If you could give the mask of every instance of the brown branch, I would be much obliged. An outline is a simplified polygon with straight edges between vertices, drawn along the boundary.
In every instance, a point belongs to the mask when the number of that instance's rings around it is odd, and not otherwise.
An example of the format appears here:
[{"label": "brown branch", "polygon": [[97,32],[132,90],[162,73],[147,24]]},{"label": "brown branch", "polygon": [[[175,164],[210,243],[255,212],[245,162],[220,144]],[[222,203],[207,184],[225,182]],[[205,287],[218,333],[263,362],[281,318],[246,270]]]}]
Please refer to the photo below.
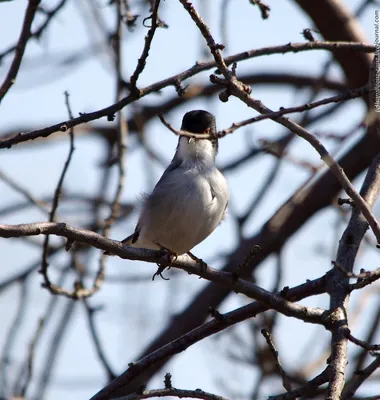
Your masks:
[{"label": "brown branch", "polygon": [[354,395],[363,382],[365,382],[372,374],[374,372],[380,367],[380,355],[378,355],[373,362],[369,364],[366,368],[357,373],[355,377],[344,389],[342,395],[342,400],[347,400],[352,399]]},{"label": "brown branch", "polygon": [[[127,145],[128,128],[123,116],[120,112],[117,116],[117,138],[116,142],[117,152],[116,160],[117,164],[118,174],[117,187],[112,202],[109,215],[105,222],[102,232],[104,236],[108,237],[112,226],[115,222],[120,213],[120,203],[123,190],[125,183],[125,169],[124,165]],[[116,12],[116,24],[114,36],[114,61],[116,84],[115,97],[116,101],[121,100],[123,95],[122,62],[122,46],[121,39],[123,35],[122,2],[115,2]],[[93,287],[99,289],[103,283],[104,279],[106,263],[106,255],[102,254],[99,261],[99,265]],[[100,188],[101,194],[101,198],[105,193],[105,189],[102,184]],[[104,178],[109,178],[110,168],[103,175]],[[111,371],[108,367],[107,372],[110,378]],[[111,145],[108,150],[111,151]],[[95,346],[98,348],[96,341]]]},{"label": "brown branch", "polygon": [[[17,281],[19,284],[19,298],[16,312],[13,320],[8,330],[6,330],[4,343],[2,346],[0,361],[0,398],[5,398],[9,397],[10,392],[8,389],[10,379],[9,378],[9,371],[11,366],[9,362],[11,358],[12,351],[14,348],[18,332],[26,315],[28,300],[29,302],[28,281],[28,274],[23,274]],[[2,286],[0,283],[0,291],[2,290]]]},{"label": "brown branch", "polygon": [[163,397],[167,397],[190,398],[208,400],[229,400],[225,397],[206,392],[200,389],[191,390],[171,388],[159,389],[149,390],[145,390],[141,393],[137,393],[131,394],[125,397],[125,400],[136,400],[152,398]]},{"label": "brown branch", "polygon": [[[318,139],[296,123],[285,117],[278,117],[273,119],[287,128],[300,137],[306,140],[318,152],[322,159],[331,170],[346,192],[354,201],[365,217],[378,241],[380,244],[380,226],[376,218],[368,206],[368,205],[358,193],[348,178],[344,171]],[[236,81],[232,86],[233,93],[248,105],[262,113],[271,113],[272,111],[266,107],[259,101],[252,99]]]},{"label": "brown branch", "polygon": [[[45,310],[44,314],[40,320],[43,325],[39,325],[38,329],[38,333],[34,340],[34,347],[37,349],[41,340],[44,336],[44,332],[45,328],[49,325],[51,319],[57,315],[56,310],[58,303],[58,296],[51,296],[48,300],[48,304]],[[15,379],[15,383],[14,388],[12,392],[15,395],[22,392],[26,375],[28,374],[29,355],[27,353],[26,358],[23,362],[19,373]],[[60,271],[60,276],[58,280],[60,286],[64,281],[69,271],[69,267],[67,267]],[[36,374],[33,380],[34,382],[39,379],[39,374]],[[45,380],[44,383],[46,386],[49,380]],[[28,398],[33,398],[34,397],[29,394]],[[65,318],[65,322],[68,323],[68,322]]]},{"label": "brown branch", "polygon": [[[63,182],[67,171],[71,161],[73,153],[75,149],[74,144],[74,129],[70,128],[68,133],[69,133],[70,140],[69,151],[59,179],[54,193],[51,210],[49,216],[49,222],[54,222],[56,215],[57,210],[61,195]],[[47,234],[44,239],[42,257],[41,268],[39,272],[42,274],[44,282],[43,287],[47,288],[52,294],[56,294],[60,293],[63,289],[56,285],[52,284],[52,283],[48,275],[48,259],[49,251],[48,253],[49,243],[49,237]],[[65,101],[68,112],[69,118],[72,118],[72,112],[70,107],[69,98],[69,94],[65,91]]]},{"label": "brown branch", "polygon": [[171,132],[178,136],[182,136],[191,137],[199,139],[212,139],[211,135],[194,133],[190,132],[181,130],[177,130],[172,127],[164,118],[160,113],[158,116],[163,125],[168,128]]},{"label": "brown branch", "polygon": [[45,320],[41,319],[38,322],[37,328],[29,346],[28,352],[27,363],[27,367],[25,380],[22,386],[19,394],[21,398],[25,398],[26,392],[33,374],[33,362],[35,358],[35,348],[38,341],[42,333],[43,333],[44,321]]},{"label": "brown branch", "polygon": [[353,343],[359,346],[368,351],[379,351],[380,349],[380,344],[376,344],[372,345],[364,341],[358,339],[353,336],[347,328],[346,334],[348,339]]},{"label": "brown branch", "polygon": [[269,18],[270,7],[266,4],[260,0],[249,0],[253,5],[257,5],[259,8],[261,13],[261,17],[262,19],[266,19]]},{"label": "brown branch", "polygon": [[[91,400],[107,400],[113,397],[117,397],[131,393],[132,388],[141,386],[138,381],[139,377],[144,376],[149,371],[149,375],[159,369],[164,361],[177,354],[185,350],[194,344],[235,324],[256,316],[269,308],[258,302],[254,302],[225,314],[218,313],[211,321],[207,322],[176,338],[171,342],[149,353],[137,362],[130,363],[127,370],[112,382],[92,397]],[[328,276],[327,275],[316,280],[307,282],[294,288],[289,288],[281,293],[284,297],[290,301],[298,301],[306,297],[322,293],[324,289]]]},{"label": "brown branch", "polygon": [[380,279],[380,271],[379,269],[375,271],[374,271],[368,276],[365,278],[358,280],[356,283],[352,284],[349,285],[349,291],[352,292],[350,291],[361,289],[371,284],[377,280]]},{"label": "brown branch", "polygon": [[194,344],[213,334],[219,332],[236,323],[243,321],[256,315],[257,303],[255,302],[225,314],[219,314],[219,318],[214,318],[210,321],[194,329],[182,336],[144,357],[138,361],[129,363],[129,368],[117,378],[93,396],[90,400],[107,400],[111,398],[123,396],[127,393],[125,389],[135,379],[160,361],[179,353],[185,350]]},{"label": "brown branch", "polygon": [[[62,308],[56,313],[51,312],[50,314],[46,313],[45,321],[50,316],[59,318],[55,325],[54,329],[49,338],[49,342],[44,345],[43,361],[39,365],[39,373],[34,380],[36,381],[35,393],[32,398],[37,399],[42,399],[46,396],[44,394],[48,385],[54,370],[54,365],[57,361],[60,349],[62,349],[62,343],[69,330],[70,326],[73,322],[78,302],[67,300],[63,302],[63,310]],[[55,296],[51,296],[51,304],[56,304],[58,303],[53,301],[58,298]]]},{"label": "brown branch", "polygon": [[[95,198],[89,195],[78,193],[66,192],[61,194],[61,202],[75,202],[87,204],[90,206],[112,206],[112,202],[106,199],[100,199],[96,197]],[[17,212],[19,212],[32,205],[30,204],[32,203],[23,201],[24,202],[12,202],[12,204],[0,208],[0,216]],[[120,205],[123,216],[126,216],[130,214],[134,208],[133,204],[129,203],[123,203]],[[49,204],[52,200],[52,196],[42,196],[40,201],[44,204]],[[49,211],[46,212],[49,214]]]},{"label": "brown branch", "polygon": [[[376,314],[372,319],[370,326],[368,327],[368,331],[365,337],[365,341],[366,343],[370,343],[374,341],[376,337],[380,323],[380,309],[379,307],[376,313]],[[354,370],[359,370],[363,369],[363,365],[367,355],[367,351],[362,351],[357,355],[355,364],[353,367]]]},{"label": "brown branch", "polygon": [[0,179],[4,182],[10,187],[22,195],[28,200],[28,204],[30,204],[36,206],[43,214],[48,215],[49,215],[49,211],[47,207],[46,208],[46,203],[37,198],[31,193],[30,192],[15,181],[9,176],[2,171],[0,171]]},{"label": "brown branch", "polygon": [[[66,0],[61,0],[54,8],[48,11],[47,11],[44,6],[43,11],[46,16],[47,16],[45,20],[38,29],[37,29],[31,33],[29,39],[35,38],[40,40],[41,36],[48,27],[53,20],[56,15],[64,5],[66,2]],[[6,50],[1,53],[0,56],[0,62],[1,62],[3,58],[11,53],[16,50],[17,50],[17,44],[10,47]],[[40,9],[41,11],[41,6]]]},{"label": "brown branch", "polygon": [[108,381],[111,381],[117,377],[117,376],[113,371],[105,355],[97,329],[96,329],[94,317],[97,310],[96,308],[90,306],[87,299],[84,297],[83,302],[85,309],[90,333],[95,347],[96,353],[107,375]]},{"label": "brown branch", "polygon": [[[38,138],[47,137],[56,132],[66,132],[69,128],[104,117],[111,117],[126,106],[139,99],[147,95],[161,90],[166,87],[174,85],[203,71],[215,68],[216,62],[206,62],[204,63],[199,63],[181,73],[161,81],[155,83],[142,89],[137,93],[133,93],[114,104],[94,112],[83,114],[76,118],[58,123],[45,128],[39,129],[26,133],[19,133],[10,138],[6,139],[0,140],[0,149],[5,148],[9,148],[13,145]],[[226,58],[225,62],[229,65],[235,62],[265,55],[292,52],[306,51],[320,49],[331,50],[337,47],[341,49],[353,49],[358,51],[373,52],[375,46],[367,46],[356,43],[342,43],[310,42],[298,44],[290,44],[248,51]]]},{"label": "brown branch", "polygon": [[[349,277],[345,274],[352,271],[357,253],[361,242],[367,230],[368,225],[359,208],[356,207],[352,209],[352,215],[345,231],[339,243],[337,254],[336,264],[340,265],[344,269],[334,268],[329,286],[330,302],[330,316],[332,324],[331,332],[332,332],[330,361],[331,373],[327,392],[326,399],[330,400],[334,400],[341,397],[345,382],[345,373],[348,360],[347,353],[348,340],[347,333],[349,329],[347,317],[348,311],[349,293]],[[361,190],[362,195],[369,207],[373,207],[376,200],[380,193],[380,153],[373,161],[371,166],[368,171]]]},{"label": "brown branch", "polygon": [[26,46],[31,34],[31,26],[35,16],[40,0],[29,0],[25,15],[21,32],[17,45],[16,49],[12,63],[3,83],[0,88],[0,103],[11,87],[14,83],[18,73],[23,57]]},{"label": "brown branch", "polygon": [[285,389],[289,392],[293,389],[291,389],[291,384],[281,364],[279,357],[278,352],[274,344],[272,336],[266,329],[262,329],[261,332],[265,339],[268,345],[275,360],[276,367],[282,379],[282,383]]},{"label": "brown branch", "polygon": [[130,88],[131,92],[138,91],[137,86],[137,81],[140,75],[143,71],[146,65],[146,61],[148,57],[153,38],[157,28],[159,27],[158,11],[160,0],[155,0],[152,9],[152,13],[149,18],[152,22],[151,26],[145,38],[145,42],[142,54],[138,61],[136,68],[130,79]]},{"label": "brown branch", "polygon": [[342,272],[344,273],[346,277],[351,278],[356,278],[360,280],[358,283],[363,279],[367,279],[371,280],[372,278],[376,278],[372,280],[374,281],[380,277],[380,268],[377,269],[372,271],[366,271],[363,269],[360,270],[362,271],[358,274],[353,273],[349,271],[346,271],[341,265],[334,261],[332,261],[332,264]]},{"label": "brown branch", "polygon": [[325,383],[329,381],[329,366],[324,371],[301,387],[284,394],[273,396],[269,396],[268,400],[289,400],[296,399],[302,396],[314,396],[318,388]]},{"label": "brown branch", "polygon": [[[224,129],[216,133],[215,137],[220,138],[232,133],[236,130],[247,125],[267,119],[274,119],[280,116],[291,113],[307,111],[320,106],[332,103],[340,102],[361,97],[368,93],[368,86],[357,89],[354,89],[343,93],[314,102],[295,107],[285,108],[281,107],[279,111],[268,113],[233,124],[230,128]],[[160,113],[159,117],[162,123],[172,132],[176,135],[180,135],[190,137],[194,137],[200,139],[208,139],[209,135],[198,134],[174,129],[164,118]],[[312,166],[311,170],[315,169]]]},{"label": "brown branch", "polygon": [[[153,251],[130,248],[126,249],[121,242],[115,241],[102,236],[94,232],[86,230],[76,229],[64,223],[43,222],[45,223],[38,223],[15,225],[0,225],[0,237],[8,238],[12,237],[31,236],[43,234],[47,235],[51,234],[66,237],[71,245],[74,241],[83,242],[116,255],[124,259],[137,260],[156,263],[160,265],[167,265],[167,256],[159,251]],[[257,300],[282,313],[308,322],[324,325],[323,310],[315,308],[302,306],[288,302],[276,294],[273,294],[260,287],[241,278],[237,278],[232,274],[226,273],[209,267],[205,268],[187,256],[180,256],[171,265],[171,267],[181,268],[190,274],[194,274],[214,282],[229,286],[233,291],[242,293]],[[87,297],[92,294],[94,290],[98,290],[97,286],[89,290],[78,286],[73,293],[52,285],[52,291],[56,294],[60,294],[77,299]]]},{"label": "brown branch", "polygon": [[[41,260],[40,259],[37,261],[32,263],[26,267],[24,268],[19,272],[6,278],[1,281],[0,282],[0,293],[4,290],[11,286],[13,284],[20,281],[22,282],[23,281],[38,268],[41,264]],[[55,254],[61,250],[62,250],[62,246],[56,246],[58,247],[50,248],[49,251],[49,255],[51,255]]]},{"label": "brown branch", "polygon": [[232,126],[217,133],[217,137],[222,137],[228,134],[232,133],[236,130],[247,125],[267,119],[274,119],[283,115],[298,112],[308,111],[317,107],[328,104],[340,102],[361,97],[368,93],[368,87],[366,86],[364,87],[350,90],[331,97],[326,98],[313,102],[298,106],[292,107],[287,108],[281,107],[279,111],[274,111],[267,113],[236,123],[232,124]]},{"label": "brown branch", "polygon": [[[131,133],[137,131],[147,122],[159,114],[165,114],[179,106],[188,102],[197,97],[211,97],[216,93],[220,91],[220,88],[213,84],[203,85],[192,84],[187,87],[185,95],[181,97],[175,96],[170,99],[154,105],[145,105],[138,109],[128,120],[128,129]],[[241,80],[250,85],[273,85],[277,87],[280,85],[290,85],[296,88],[313,87],[317,86],[322,89],[344,92],[347,88],[344,83],[326,78],[311,77],[313,76],[288,73],[274,73],[267,73],[245,74],[240,76]],[[114,143],[117,138],[117,132],[116,127],[109,124],[92,124],[91,126],[83,125],[76,131],[76,137],[82,135],[95,134],[105,139],[110,143]],[[19,127],[3,133],[0,137],[0,142],[5,139],[6,140],[14,136],[19,132],[31,130],[33,128]],[[47,136],[54,141],[59,137],[66,138],[65,132],[59,132],[53,136]],[[47,144],[49,140],[43,140],[38,144]],[[328,110],[320,114],[324,117]],[[32,141],[28,144],[35,144]]]}]

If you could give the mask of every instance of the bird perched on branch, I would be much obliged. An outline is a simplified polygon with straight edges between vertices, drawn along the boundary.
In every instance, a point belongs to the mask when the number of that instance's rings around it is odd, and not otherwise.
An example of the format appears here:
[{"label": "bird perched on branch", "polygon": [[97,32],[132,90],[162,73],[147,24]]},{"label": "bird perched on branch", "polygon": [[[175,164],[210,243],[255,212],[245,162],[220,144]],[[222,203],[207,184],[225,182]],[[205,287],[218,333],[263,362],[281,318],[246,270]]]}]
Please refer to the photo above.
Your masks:
[{"label": "bird perched on branch", "polygon": [[180,135],[174,158],[161,177],[151,194],[144,197],[142,209],[134,233],[122,241],[123,244],[139,248],[156,249],[164,249],[175,255],[180,255],[186,253],[191,257],[199,261],[190,251],[194,247],[210,235],[225,216],[229,195],[227,183],[223,175],[215,166],[215,160],[218,149],[218,139],[213,137],[216,132],[215,116],[203,110],[195,110],[184,114],[181,130],[191,133],[209,134],[210,139],[201,139]]}]

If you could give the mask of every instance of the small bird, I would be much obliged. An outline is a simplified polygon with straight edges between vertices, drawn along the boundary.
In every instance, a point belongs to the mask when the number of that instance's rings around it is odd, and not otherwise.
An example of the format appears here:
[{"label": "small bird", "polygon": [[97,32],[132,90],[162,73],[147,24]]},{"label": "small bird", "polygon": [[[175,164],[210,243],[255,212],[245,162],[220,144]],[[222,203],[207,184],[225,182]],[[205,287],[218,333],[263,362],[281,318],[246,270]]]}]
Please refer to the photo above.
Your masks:
[{"label": "small bird", "polygon": [[[170,164],[164,172],[151,194],[144,197],[142,209],[134,233],[122,241],[123,244],[139,248],[154,249],[165,249],[175,256],[187,253],[192,258],[197,261],[201,261],[189,251],[209,236],[223,219],[225,215],[229,197],[228,185],[223,175],[215,166],[215,160],[218,149],[218,138],[200,139],[180,135],[174,157]],[[216,129],[215,116],[203,110],[194,110],[184,114],[181,130],[193,133],[215,135]]]}]

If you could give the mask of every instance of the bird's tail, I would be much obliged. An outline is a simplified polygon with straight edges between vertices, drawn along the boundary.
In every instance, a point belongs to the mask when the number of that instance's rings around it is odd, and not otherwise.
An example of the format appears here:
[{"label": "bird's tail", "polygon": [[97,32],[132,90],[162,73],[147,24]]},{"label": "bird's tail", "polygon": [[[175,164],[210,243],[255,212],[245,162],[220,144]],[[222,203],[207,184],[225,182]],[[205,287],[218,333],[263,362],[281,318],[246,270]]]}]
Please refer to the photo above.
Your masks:
[{"label": "bird's tail", "polygon": [[121,243],[124,245],[132,245],[134,241],[133,241],[135,234],[131,234],[131,235],[122,240]]}]

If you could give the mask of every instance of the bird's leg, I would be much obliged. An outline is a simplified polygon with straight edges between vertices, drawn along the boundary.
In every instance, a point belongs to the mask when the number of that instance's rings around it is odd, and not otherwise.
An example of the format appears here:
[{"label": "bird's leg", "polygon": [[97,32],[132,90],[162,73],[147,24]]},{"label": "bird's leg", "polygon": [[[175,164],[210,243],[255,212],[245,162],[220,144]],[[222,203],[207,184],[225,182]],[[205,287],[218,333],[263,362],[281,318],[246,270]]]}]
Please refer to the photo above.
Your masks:
[{"label": "bird's leg", "polygon": [[155,244],[160,247],[160,251],[165,251],[166,255],[168,256],[168,260],[167,265],[170,269],[171,264],[177,260],[178,256],[176,253],[167,248],[163,246],[158,243]]},{"label": "bird's leg", "polygon": [[155,244],[160,247],[160,251],[164,252],[168,259],[166,260],[161,261],[157,263],[158,267],[158,269],[154,275],[153,274],[152,281],[158,274],[162,279],[166,280],[170,280],[169,279],[162,276],[162,272],[168,267],[169,270],[171,268],[171,264],[177,260],[178,256],[178,255],[169,249],[163,246],[158,243]]},{"label": "bird's leg", "polygon": [[201,274],[200,278],[202,277],[203,273],[204,272],[205,272],[207,268],[207,264],[201,259],[197,257],[192,253],[189,251],[187,253],[191,259],[198,263],[200,265],[201,269]]}]

